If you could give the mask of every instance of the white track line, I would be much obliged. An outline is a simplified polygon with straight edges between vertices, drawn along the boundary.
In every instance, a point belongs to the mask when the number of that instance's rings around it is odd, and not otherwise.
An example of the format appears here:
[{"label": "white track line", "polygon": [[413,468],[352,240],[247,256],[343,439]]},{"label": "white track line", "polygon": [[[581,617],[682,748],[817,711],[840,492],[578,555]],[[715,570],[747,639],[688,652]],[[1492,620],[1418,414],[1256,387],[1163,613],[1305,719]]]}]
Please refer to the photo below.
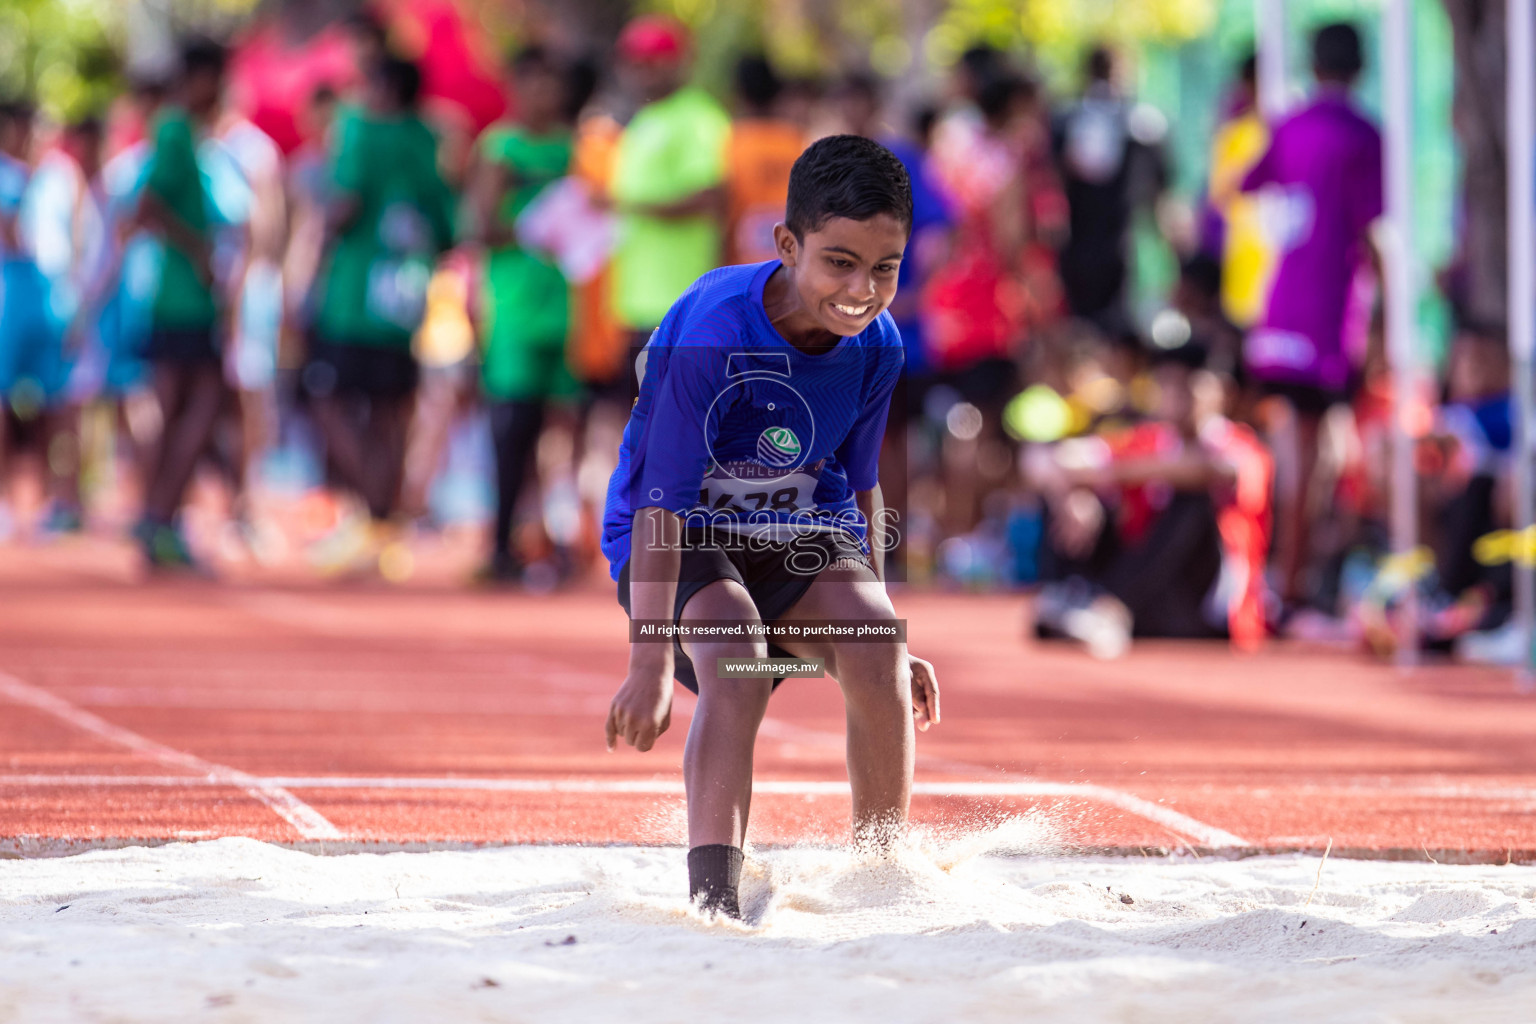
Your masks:
[{"label": "white track line", "polygon": [[[251,782],[278,791],[293,789],[391,790],[446,790],[532,793],[684,795],[683,783],[674,780],[590,779],[446,778],[308,776],[251,778]],[[913,787],[913,795],[943,797],[1065,797],[1105,803],[1158,823],[1211,848],[1251,847],[1252,843],[1172,810],[1110,788],[1089,784],[1014,781],[1010,782],[916,782]],[[223,783],[211,777],[80,775],[0,775],[0,786],[36,787],[59,786],[129,786],[172,787],[218,785]],[[753,784],[756,793],[798,796],[845,795],[848,791],[847,782],[759,780]]]},{"label": "white track line", "polygon": [[[1034,782],[1008,782],[945,783],[935,784],[946,788],[944,795],[1064,795],[1070,793],[1103,802],[1156,823],[1208,847],[1251,847],[1252,843],[1233,834],[1161,805],[1113,788],[1086,783]],[[830,743],[842,747],[843,736],[807,728],[780,720],[765,718],[759,731],[792,742],[798,741]],[[918,753],[917,764],[931,770],[955,774],[972,774],[990,769],[975,764]],[[914,784],[913,794],[923,794],[922,784]],[[1016,793],[1012,787],[1026,787]]]},{"label": "white track line", "polygon": [[[534,779],[449,776],[445,777],[337,776],[257,776],[255,783],[299,789],[421,789],[596,793],[684,793],[683,783],[662,779]],[[1058,795],[1082,796],[1113,803],[1105,794],[1125,795],[1120,791],[1088,783],[947,781],[914,783],[914,794],[959,797]],[[1536,802],[1536,787],[1406,786],[1348,785],[1326,786],[1308,785],[1293,788],[1309,794],[1476,799],[1489,802]],[[228,783],[204,776],[158,776],[103,774],[40,773],[12,774],[0,773],[0,786],[18,787],[175,786],[220,786]],[[835,795],[848,793],[847,782],[814,780],[756,780],[756,791],[792,795]]]},{"label": "white track line", "polygon": [[[1253,844],[1235,835],[1160,805],[1112,788],[1088,784],[1007,782],[1003,783],[976,783],[980,785],[1063,787],[1075,795],[1086,795],[1161,825],[1209,847],[1248,847]],[[253,614],[324,635],[354,635],[355,615],[319,602],[245,594],[238,603]],[[769,714],[760,727],[760,733],[791,741],[814,742],[844,747],[845,736],[792,724]],[[918,766],[958,774],[998,771],[981,765],[918,754]],[[586,675],[596,692],[605,693],[618,681],[603,674],[573,670],[564,664],[549,662],[551,668],[572,680]],[[1061,795],[1033,790],[1016,795]],[[924,784],[916,783],[912,792],[922,794]]]},{"label": "white track line", "polygon": [[241,789],[270,808],[290,824],[306,839],[340,839],[344,836],[333,824],[283,787],[271,785],[242,771],[212,762],[165,745],[107,721],[40,688],[4,673],[0,673],[0,695],[12,702],[50,715],[74,727],[161,763],[199,773],[202,784],[231,786]]}]

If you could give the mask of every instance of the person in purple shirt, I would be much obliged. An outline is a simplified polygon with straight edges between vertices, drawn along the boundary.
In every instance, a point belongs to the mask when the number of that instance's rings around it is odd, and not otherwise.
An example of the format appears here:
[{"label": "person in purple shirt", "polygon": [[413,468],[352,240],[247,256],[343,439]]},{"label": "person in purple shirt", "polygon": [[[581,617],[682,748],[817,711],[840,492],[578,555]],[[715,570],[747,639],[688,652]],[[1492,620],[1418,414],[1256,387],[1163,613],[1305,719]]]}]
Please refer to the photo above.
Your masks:
[{"label": "person in purple shirt", "polygon": [[1264,314],[1245,342],[1244,367],[1261,390],[1290,404],[1294,428],[1273,439],[1280,462],[1296,467],[1281,483],[1277,500],[1277,556],[1282,599],[1290,605],[1301,600],[1308,552],[1307,493],[1317,462],[1319,426],[1326,409],[1347,400],[1355,369],[1350,350],[1368,311],[1359,307],[1359,275],[1370,272],[1373,257],[1367,229],[1383,213],[1382,146],[1379,130],[1351,103],[1350,91],[1363,65],[1360,37],[1350,24],[1331,24],[1314,36],[1313,69],[1319,86],[1312,102],[1276,126],[1268,149],[1243,182],[1244,191],[1264,191],[1265,221],[1280,258]]}]

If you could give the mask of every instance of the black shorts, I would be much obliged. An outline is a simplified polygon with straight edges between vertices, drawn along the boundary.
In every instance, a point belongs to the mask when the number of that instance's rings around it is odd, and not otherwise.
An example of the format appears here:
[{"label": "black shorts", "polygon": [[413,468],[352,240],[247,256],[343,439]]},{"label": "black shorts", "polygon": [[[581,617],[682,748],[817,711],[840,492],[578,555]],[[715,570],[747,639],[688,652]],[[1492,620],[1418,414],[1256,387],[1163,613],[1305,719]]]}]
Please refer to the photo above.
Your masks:
[{"label": "black shorts", "polygon": [[143,342],[142,351],[143,358],[149,362],[165,362],[186,364],[209,363],[218,363],[221,358],[215,328],[210,325],[206,327],[187,328],[154,327]]},{"label": "black shorts", "polygon": [[[713,542],[704,529],[690,529],[685,532],[673,612],[673,623],[678,623],[689,600],[707,585],[722,579],[734,580],[745,588],[758,612],[760,621],[768,625],[782,618],[803,596],[817,577],[817,573],[798,571],[787,563],[794,552],[814,549],[816,553],[809,564],[825,567],[849,558],[874,571],[868,555],[853,536],[841,530],[810,535],[791,542],[759,548],[752,545],[723,545]],[[678,642],[674,641],[674,678],[697,695],[698,684],[692,663]],[[631,614],[629,564],[627,560],[620,570],[617,598],[627,614]],[[788,658],[794,656],[775,644],[768,643],[769,658]],[[784,680],[774,679],[775,688]]]},{"label": "black shorts", "polygon": [[419,368],[410,350],[363,344],[343,343],[310,338],[308,358],[301,374],[301,383],[307,393],[313,398],[352,397],[388,399],[406,397],[415,392],[419,379]]},{"label": "black shorts", "polygon": [[1349,403],[1351,395],[1345,390],[1339,390],[1306,384],[1256,379],[1256,383],[1262,395],[1285,398],[1299,412],[1321,415],[1335,405]]}]

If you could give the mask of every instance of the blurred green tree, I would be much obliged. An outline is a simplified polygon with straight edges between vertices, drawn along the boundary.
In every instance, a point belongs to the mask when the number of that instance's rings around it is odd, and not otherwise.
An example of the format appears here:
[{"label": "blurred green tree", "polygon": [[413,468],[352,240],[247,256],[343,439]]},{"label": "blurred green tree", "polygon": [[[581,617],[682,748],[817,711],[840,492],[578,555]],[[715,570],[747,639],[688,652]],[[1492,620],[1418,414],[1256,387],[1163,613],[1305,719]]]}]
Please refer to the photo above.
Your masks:
[{"label": "blurred green tree", "polygon": [[0,6],[0,96],[34,99],[49,118],[67,120],[102,111],[119,85],[119,62],[113,34],[112,4],[107,0],[8,0]]}]

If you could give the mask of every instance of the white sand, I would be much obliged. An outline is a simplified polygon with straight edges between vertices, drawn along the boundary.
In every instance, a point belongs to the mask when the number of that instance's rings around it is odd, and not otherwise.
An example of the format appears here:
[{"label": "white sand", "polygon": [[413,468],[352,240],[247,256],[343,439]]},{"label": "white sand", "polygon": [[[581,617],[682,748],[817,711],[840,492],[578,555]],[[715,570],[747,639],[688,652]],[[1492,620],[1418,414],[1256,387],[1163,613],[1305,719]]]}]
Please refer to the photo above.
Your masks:
[{"label": "white sand", "polygon": [[0,861],[0,1021],[634,1021],[850,1021],[1399,1022],[1536,1021],[1536,869],[1328,860],[1310,907],[1319,858],[1287,856],[1244,860],[1088,859],[1031,853],[1043,833],[1027,821],[954,841],[929,840],[886,863],[860,863],[844,850],[800,848],[760,852],[750,864],[743,897],[752,926],[702,922],[685,905],[681,849],[530,847],[448,852],[316,856],[241,839],[87,853],[69,858]]}]

